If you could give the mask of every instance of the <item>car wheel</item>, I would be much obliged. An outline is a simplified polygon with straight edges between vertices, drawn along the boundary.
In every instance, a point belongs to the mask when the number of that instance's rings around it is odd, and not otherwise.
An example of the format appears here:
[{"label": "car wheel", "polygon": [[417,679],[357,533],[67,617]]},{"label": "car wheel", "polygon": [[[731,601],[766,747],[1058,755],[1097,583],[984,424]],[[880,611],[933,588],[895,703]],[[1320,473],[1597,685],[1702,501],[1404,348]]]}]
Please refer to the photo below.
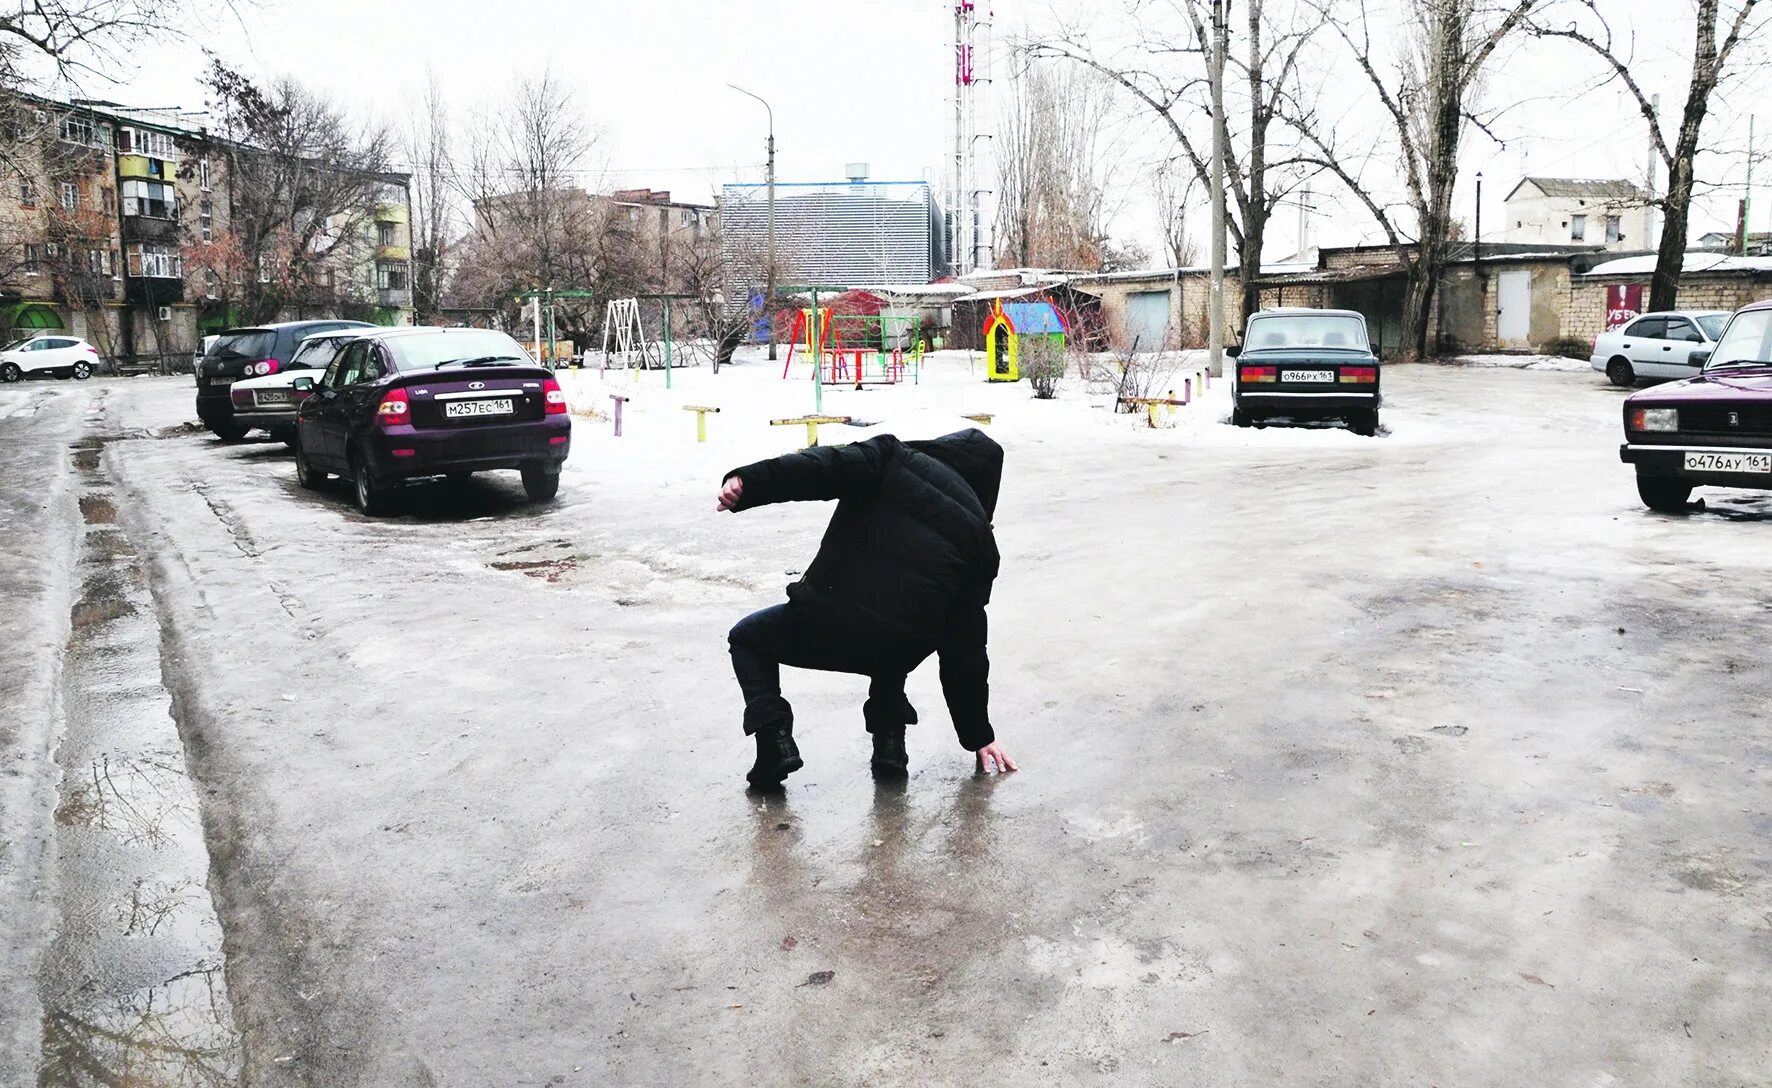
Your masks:
[{"label": "car wheel", "polygon": [[250,428],[229,424],[222,424],[212,423],[207,425],[209,430],[216,436],[226,443],[237,443],[243,441]]},{"label": "car wheel", "polygon": [[0,364],[0,382],[11,383],[20,381],[23,375],[21,370],[15,363]]},{"label": "car wheel", "polygon": [[316,490],[325,482],[329,474],[314,467],[299,442],[295,444],[295,454],[296,476],[299,485],[305,489]]},{"label": "car wheel", "polygon": [[296,445],[296,429],[291,426],[278,426],[270,429],[269,433],[272,439],[280,442],[293,449]]},{"label": "car wheel", "polygon": [[537,502],[545,502],[554,499],[558,490],[560,475],[558,471],[548,471],[545,467],[525,465],[521,470],[522,480],[528,499]]},{"label": "car wheel", "polygon": [[1613,385],[1620,387],[1630,387],[1635,384],[1636,376],[1630,362],[1622,357],[1616,357],[1609,361],[1606,371],[1607,376]]},{"label": "car wheel", "polygon": [[388,491],[375,480],[366,457],[357,456],[352,459],[356,502],[360,511],[367,516],[376,517],[386,514],[388,510]]},{"label": "car wheel", "polygon": [[85,380],[91,377],[91,369],[90,364],[83,362],[78,362],[73,365],[72,372],[73,377],[77,380]]},{"label": "car wheel", "polygon": [[1365,410],[1351,414],[1347,420],[1348,427],[1354,434],[1366,437],[1375,437],[1378,431],[1379,421],[1379,414],[1377,410]]},{"label": "car wheel", "polygon": [[1247,410],[1239,407],[1233,407],[1231,422],[1234,427],[1249,427],[1253,425],[1253,418]]},{"label": "car wheel", "polygon": [[1694,485],[1678,478],[1638,475],[1637,480],[1638,493],[1643,503],[1652,510],[1668,513],[1685,513]]}]

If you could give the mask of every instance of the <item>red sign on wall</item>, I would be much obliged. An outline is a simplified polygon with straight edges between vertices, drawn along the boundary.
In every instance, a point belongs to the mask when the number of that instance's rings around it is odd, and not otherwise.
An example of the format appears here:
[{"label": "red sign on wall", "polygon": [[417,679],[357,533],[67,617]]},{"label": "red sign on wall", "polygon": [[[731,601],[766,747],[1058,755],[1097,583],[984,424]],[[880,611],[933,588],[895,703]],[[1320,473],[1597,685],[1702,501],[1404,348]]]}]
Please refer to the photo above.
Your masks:
[{"label": "red sign on wall", "polygon": [[1606,313],[1605,330],[1610,331],[1626,324],[1637,317],[1642,312],[1644,287],[1640,284],[1632,285],[1615,285],[1607,285],[1606,294]]}]

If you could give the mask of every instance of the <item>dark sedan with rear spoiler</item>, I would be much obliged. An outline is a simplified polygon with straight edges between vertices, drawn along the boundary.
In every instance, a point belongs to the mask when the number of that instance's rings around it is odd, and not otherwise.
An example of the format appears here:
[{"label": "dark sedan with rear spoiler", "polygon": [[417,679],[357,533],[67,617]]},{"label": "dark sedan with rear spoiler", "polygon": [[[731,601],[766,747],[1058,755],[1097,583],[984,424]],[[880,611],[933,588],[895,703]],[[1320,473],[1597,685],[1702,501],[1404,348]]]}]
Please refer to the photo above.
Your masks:
[{"label": "dark sedan with rear spoiler", "polygon": [[520,345],[501,332],[474,329],[414,327],[354,341],[342,348],[301,406],[297,420],[296,468],[300,485],[314,489],[333,471],[354,481],[358,506],[368,515],[383,513],[390,490],[411,478],[511,469],[520,470],[527,495],[536,502],[553,499],[570,446],[571,425],[565,395],[550,371],[534,363]]},{"label": "dark sedan with rear spoiler", "polygon": [[1343,419],[1356,434],[1371,436],[1377,434],[1381,402],[1379,360],[1369,344],[1363,316],[1354,310],[1276,309],[1259,311],[1250,318],[1241,349],[1230,352],[1236,357],[1232,423],[1237,426],[1261,425],[1273,417],[1294,420]]}]

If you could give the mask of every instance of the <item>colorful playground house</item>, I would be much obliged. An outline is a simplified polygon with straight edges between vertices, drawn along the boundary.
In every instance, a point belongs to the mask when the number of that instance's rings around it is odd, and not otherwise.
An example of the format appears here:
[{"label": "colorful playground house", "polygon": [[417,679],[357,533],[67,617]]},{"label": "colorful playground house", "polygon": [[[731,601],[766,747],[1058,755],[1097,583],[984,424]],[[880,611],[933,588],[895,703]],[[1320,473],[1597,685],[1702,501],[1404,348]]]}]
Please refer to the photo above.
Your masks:
[{"label": "colorful playground house", "polygon": [[1005,303],[999,300],[987,319],[984,328],[985,351],[989,365],[987,375],[989,381],[1015,382],[1020,378],[1019,366],[1023,341],[1048,342],[1063,350],[1068,328],[1058,310],[1049,302],[1017,302]]}]

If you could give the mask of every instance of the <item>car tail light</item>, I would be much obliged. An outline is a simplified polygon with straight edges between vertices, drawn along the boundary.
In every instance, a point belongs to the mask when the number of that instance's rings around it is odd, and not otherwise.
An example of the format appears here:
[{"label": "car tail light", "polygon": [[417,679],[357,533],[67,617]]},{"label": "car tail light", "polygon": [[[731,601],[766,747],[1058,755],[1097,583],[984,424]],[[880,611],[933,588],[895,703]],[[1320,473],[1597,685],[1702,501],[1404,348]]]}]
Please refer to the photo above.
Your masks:
[{"label": "car tail light", "polygon": [[556,379],[549,377],[544,382],[545,414],[563,414],[567,412],[568,408],[566,395]]},{"label": "car tail light", "polygon": [[1239,380],[1246,383],[1272,383],[1277,382],[1277,367],[1269,366],[1244,366],[1239,369]]},{"label": "car tail light", "polygon": [[230,396],[234,406],[252,408],[251,392],[245,390],[236,388],[231,390]]},{"label": "car tail light", "polygon": [[1375,383],[1377,379],[1377,368],[1365,367],[1342,367],[1339,372],[1339,381],[1343,383],[1353,383],[1366,384]]},{"label": "car tail light", "polygon": [[261,376],[277,373],[280,368],[280,362],[273,358],[261,361],[248,369],[251,373]]},{"label": "car tail light", "polygon": [[386,393],[378,406],[377,421],[384,426],[390,426],[410,424],[411,420],[410,408],[407,391],[403,388],[395,388]]}]

